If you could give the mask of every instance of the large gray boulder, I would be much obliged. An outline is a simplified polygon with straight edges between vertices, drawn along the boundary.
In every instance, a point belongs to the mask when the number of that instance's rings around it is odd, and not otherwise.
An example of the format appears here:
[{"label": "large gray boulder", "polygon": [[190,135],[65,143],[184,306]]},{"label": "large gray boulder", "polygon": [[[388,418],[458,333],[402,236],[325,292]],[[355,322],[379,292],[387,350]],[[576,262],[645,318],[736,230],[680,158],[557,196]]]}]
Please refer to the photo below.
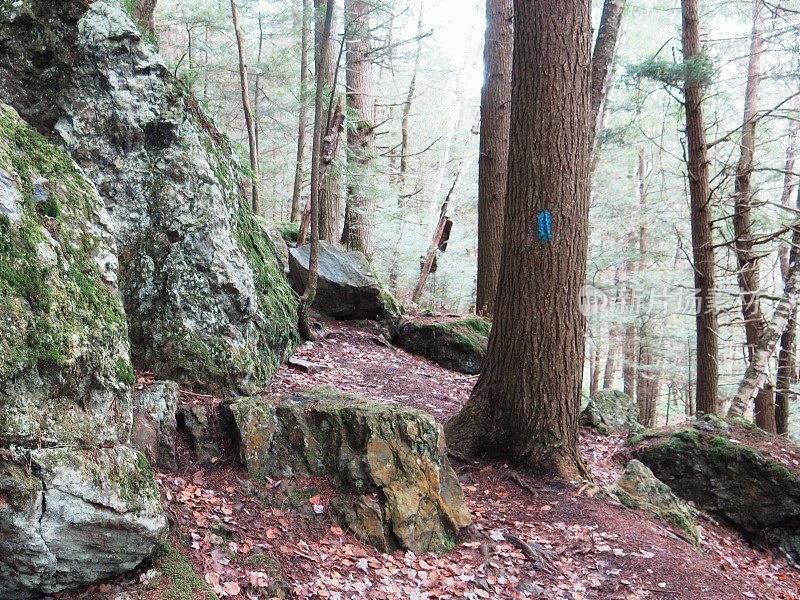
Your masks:
[{"label": "large gray boulder", "polygon": [[747,537],[761,544],[765,543],[792,556],[795,561],[800,561],[800,468],[800,448],[786,440],[766,433],[743,421],[726,421],[716,416],[705,416],[693,422],[668,430],[652,430],[631,439],[634,455],[679,496],[694,503],[739,530]]},{"label": "large gray boulder", "polygon": [[583,425],[594,427],[602,434],[639,432],[644,429],[638,422],[639,410],[637,402],[625,393],[617,390],[601,390],[595,393],[581,412],[581,421]]},{"label": "large gray boulder", "polygon": [[331,387],[317,387],[285,398],[276,405],[264,398],[240,398],[227,403],[224,408],[240,443],[241,458],[248,471],[276,477],[321,476],[329,478],[339,494],[334,506],[338,517],[355,535],[385,551],[401,548],[419,552],[450,550],[456,537],[471,521],[460,485],[447,457],[443,431],[430,415],[416,409],[392,407],[342,393]]},{"label": "large gray boulder", "polygon": [[0,188],[4,209],[0,219],[0,599],[26,598],[104,579],[132,569],[153,550],[166,531],[166,521],[153,475],[145,456],[125,446],[131,425],[133,373],[129,358],[125,317],[117,289],[115,245],[108,216],[96,190],[75,163],[27,126],[11,108],[0,103]]},{"label": "large gray boulder", "polygon": [[[318,266],[318,282],[313,308],[322,314],[339,319],[374,319],[390,317],[399,314],[402,310],[395,299],[384,290],[365,255],[357,251],[347,252],[326,241],[320,240]],[[289,265],[291,279],[296,292],[301,295],[307,288],[310,251],[310,245],[307,244],[298,248],[289,248]]]},{"label": "large gray boulder", "polygon": [[230,146],[180,82],[171,75],[160,56],[143,41],[135,26],[121,9],[101,1],[88,4],[69,0],[22,0],[0,4],[0,88],[4,97],[43,133],[57,137],[94,182],[107,206],[119,250],[121,290],[129,325],[134,363],[164,378],[199,386],[215,383],[249,393],[264,386],[295,346],[296,297],[275,261],[273,244],[247,209],[240,192],[240,182],[246,179]]}]

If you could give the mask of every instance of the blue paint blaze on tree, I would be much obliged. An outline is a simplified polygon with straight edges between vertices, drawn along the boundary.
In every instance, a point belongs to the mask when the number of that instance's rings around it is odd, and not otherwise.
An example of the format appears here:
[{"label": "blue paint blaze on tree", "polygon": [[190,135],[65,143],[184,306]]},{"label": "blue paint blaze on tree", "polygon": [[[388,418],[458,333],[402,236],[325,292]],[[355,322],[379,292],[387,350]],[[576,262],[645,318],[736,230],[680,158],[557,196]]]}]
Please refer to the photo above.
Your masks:
[{"label": "blue paint blaze on tree", "polygon": [[539,211],[538,220],[538,240],[544,242],[550,242],[552,235],[552,220],[551,213],[546,210]]}]

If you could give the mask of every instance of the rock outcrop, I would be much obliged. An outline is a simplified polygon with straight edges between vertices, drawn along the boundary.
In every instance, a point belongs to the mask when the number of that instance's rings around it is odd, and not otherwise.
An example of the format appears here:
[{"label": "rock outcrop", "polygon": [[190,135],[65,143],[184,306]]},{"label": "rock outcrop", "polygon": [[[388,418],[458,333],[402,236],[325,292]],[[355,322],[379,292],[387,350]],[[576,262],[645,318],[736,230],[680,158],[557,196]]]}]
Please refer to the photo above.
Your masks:
[{"label": "rock outcrop", "polygon": [[490,323],[480,317],[470,317],[443,321],[408,321],[399,325],[395,331],[392,342],[397,346],[413,354],[424,357],[448,369],[467,374],[479,374],[486,354],[490,329]]},{"label": "rock outcrop", "polygon": [[129,325],[134,363],[164,378],[195,385],[218,384],[249,393],[264,386],[295,346],[295,296],[275,261],[273,244],[247,209],[239,186],[244,177],[228,142],[211,123],[182,83],[171,75],[160,56],[145,43],[132,22],[121,9],[101,1],[89,4],[67,0],[22,0],[0,4],[0,89],[5,99],[42,132],[59,140],[95,183],[108,209],[119,251],[121,291]]},{"label": "rock outcrop", "polygon": [[25,598],[107,578],[133,568],[151,552],[166,530],[166,519],[146,456],[125,446],[131,425],[133,373],[129,358],[125,317],[117,289],[115,244],[107,214],[96,190],[76,164],[23,122],[11,108],[0,103],[0,194],[3,210],[0,216],[0,598]]},{"label": "rock outcrop", "polygon": [[153,382],[134,397],[133,422],[131,433],[131,443],[143,451],[152,464],[163,470],[170,471],[177,469],[176,441],[177,435],[176,413],[178,409],[180,393],[179,387],[174,381]]},{"label": "rock outcrop", "polygon": [[223,405],[239,439],[241,459],[250,472],[279,477],[302,475],[328,477],[340,495],[333,504],[339,518],[355,535],[385,551],[401,548],[419,553],[450,549],[460,531],[470,523],[462,489],[447,458],[442,429],[429,414],[415,409],[391,407],[341,393],[330,387],[320,387],[286,397],[276,404],[262,398],[240,398]]},{"label": "rock outcrop", "polygon": [[677,429],[651,431],[631,439],[634,453],[663,482],[682,498],[688,500],[739,530],[750,539],[782,550],[798,561],[800,556],[800,479],[797,466],[800,462],[800,448],[785,440],[765,433],[743,422],[729,422],[714,416],[708,416]]},{"label": "rock outcrop", "polygon": [[594,394],[581,413],[581,423],[586,426],[594,427],[603,435],[614,433],[631,433],[645,429],[638,423],[639,411],[638,405],[635,400],[623,392],[615,390],[600,390]]},{"label": "rock outcrop", "polygon": [[[401,313],[402,309],[394,298],[384,290],[365,255],[356,251],[347,252],[326,241],[320,240],[317,292],[312,307],[322,314],[339,319],[379,319],[395,317]],[[289,265],[291,277],[295,291],[301,295],[307,287],[310,247],[307,243],[302,248],[289,248]]]},{"label": "rock outcrop", "polygon": [[681,531],[693,545],[699,545],[699,531],[691,508],[674,494],[669,487],[655,477],[651,470],[635,458],[628,463],[622,476],[609,489],[623,504],[633,509],[641,510],[667,523]]}]

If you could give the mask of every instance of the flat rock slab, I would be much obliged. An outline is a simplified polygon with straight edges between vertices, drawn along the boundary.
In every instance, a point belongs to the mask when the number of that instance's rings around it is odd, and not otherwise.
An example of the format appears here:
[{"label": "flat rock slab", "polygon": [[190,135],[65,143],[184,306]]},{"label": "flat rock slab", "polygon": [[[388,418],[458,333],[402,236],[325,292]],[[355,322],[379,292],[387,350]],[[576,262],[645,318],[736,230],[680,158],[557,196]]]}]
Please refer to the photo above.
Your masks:
[{"label": "flat rock slab", "polygon": [[477,316],[439,321],[406,321],[396,328],[392,341],[395,345],[413,354],[424,357],[446,368],[462,373],[472,375],[480,373],[486,354],[491,323]]},{"label": "flat rock slab", "polygon": [[[240,443],[240,456],[248,471],[275,477],[322,476],[328,477],[339,494],[334,508],[341,521],[357,536],[385,551],[401,548],[419,553],[449,550],[460,531],[471,523],[461,487],[447,458],[442,429],[429,414],[415,409],[391,407],[339,392],[333,388],[324,386],[284,397],[277,404],[262,398],[241,398],[222,404]],[[377,502],[369,498],[370,493],[378,497]]]}]

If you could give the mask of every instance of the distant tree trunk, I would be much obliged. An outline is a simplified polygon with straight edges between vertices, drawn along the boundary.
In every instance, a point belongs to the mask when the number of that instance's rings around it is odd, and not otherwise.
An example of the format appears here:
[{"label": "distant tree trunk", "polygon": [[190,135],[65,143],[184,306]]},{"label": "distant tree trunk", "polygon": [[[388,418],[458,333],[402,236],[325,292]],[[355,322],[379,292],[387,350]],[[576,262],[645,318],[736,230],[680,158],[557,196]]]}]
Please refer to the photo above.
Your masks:
[{"label": "distant tree trunk", "polygon": [[[713,247],[710,204],[711,196],[709,177],[702,87],[694,82],[686,82],[684,88],[688,153],[688,173],[691,204],[691,222],[695,288],[697,292],[698,306],[696,316],[697,353],[696,392],[696,411],[708,414],[718,412],[718,338],[717,314],[714,299],[714,251]],[[701,53],[698,5],[698,0],[682,0],[683,29],[682,34],[684,60],[689,60]]]},{"label": "distant tree trunk", "polygon": [[[585,343],[585,320],[578,302],[585,277],[588,232],[591,26],[589,4],[584,0],[515,0],[511,133],[502,261],[492,329],[483,369],[467,404],[446,426],[447,446],[458,455],[470,457],[482,452],[568,478],[588,475],[579,451],[578,428]],[[547,231],[548,215],[554,228]]]},{"label": "distant tree trunk", "polygon": [[300,206],[303,177],[303,168],[306,140],[307,118],[308,84],[308,48],[310,9],[310,0],[298,0],[301,6],[302,22],[301,29],[300,99],[299,104],[298,133],[298,139],[292,201],[289,220],[293,223],[298,222],[300,215]]},{"label": "distant tree trunk", "polygon": [[481,100],[480,146],[478,188],[478,251],[477,274],[477,304],[478,312],[489,315],[493,313],[495,295],[499,274],[502,249],[503,219],[508,163],[508,150],[511,106],[511,69],[513,42],[513,0],[487,0],[487,25],[484,52],[485,77]]},{"label": "distant tree trunk", "polygon": [[[633,314],[628,314],[628,321],[622,329],[622,366],[623,392],[632,398],[636,397],[636,385],[638,354],[637,329]],[[636,305],[634,296],[633,279],[637,266],[633,256],[636,251],[635,232],[629,231],[626,235],[626,245],[630,254],[624,265],[624,301],[628,310],[632,311]]]},{"label": "distant tree trunk", "polygon": [[616,373],[617,365],[616,356],[617,352],[616,349],[618,342],[615,329],[612,326],[609,330],[608,343],[608,349],[603,379],[603,389],[613,389]]},{"label": "distant tree trunk", "polygon": [[[316,67],[318,73],[317,82],[321,81],[321,85],[325,94],[325,112],[323,120],[323,133],[327,128],[331,118],[329,109],[332,105],[331,97],[335,94],[338,59],[338,47],[336,43],[336,23],[333,19],[326,39],[321,37],[324,33],[320,28],[315,29]],[[338,172],[329,172],[320,190],[319,203],[319,223],[320,239],[333,243],[338,243],[340,233],[341,189]],[[314,5],[317,11],[327,6],[326,0],[314,0]],[[326,49],[323,61],[319,60],[319,52],[324,42]]]},{"label": "distant tree trunk", "polygon": [[[795,397],[790,387],[797,383],[797,369],[795,357],[795,341],[797,325],[797,309],[791,315],[789,323],[781,338],[775,389],[775,410],[776,432],[781,435],[788,436],[788,426],[790,401]],[[798,130],[796,122],[790,127],[782,200],[782,205],[789,208],[791,195],[795,185],[794,166]],[[792,248],[790,252],[785,246],[780,248],[780,263],[782,276],[785,284],[788,277],[789,264],[797,260],[797,246],[800,242],[800,230],[794,229],[792,237]],[[797,199],[797,206],[800,210],[800,192]]]},{"label": "distant tree trunk", "polygon": [[[408,169],[408,163],[410,132],[410,117],[412,104],[416,90],[416,83],[419,69],[422,46],[423,30],[423,3],[421,0],[419,10],[417,43],[414,64],[414,68],[407,96],[403,106],[403,113],[401,125],[401,139],[400,162],[398,181],[401,192],[404,188]],[[402,193],[398,203],[403,206]]]},{"label": "distant tree trunk", "polygon": [[375,232],[375,192],[370,189],[370,167],[374,152],[375,102],[372,92],[372,60],[370,56],[371,42],[369,19],[370,3],[366,0],[345,0],[346,60],[346,89],[347,106],[354,121],[347,129],[349,170],[344,224],[341,241],[348,249],[361,251],[369,257],[374,254]]},{"label": "distant tree trunk", "polygon": [[258,189],[260,179],[259,174],[255,119],[251,108],[245,50],[242,30],[236,0],[230,0],[233,23],[236,36],[239,60],[239,68],[242,103],[247,129],[249,146],[252,181],[252,211],[256,214],[260,213]]},{"label": "distant tree trunk", "polygon": [[603,109],[607,95],[614,57],[626,0],[605,0],[602,16],[592,57],[591,112],[591,136],[592,144],[599,132]]},{"label": "distant tree trunk", "polygon": [[155,21],[154,16],[157,0],[135,0],[132,7],[132,11],[134,19],[137,25],[143,33],[147,33],[153,36],[155,35]]},{"label": "distant tree trunk", "polygon": [[301,338],[308,341],[314,340],[309,321],[309,311],[316,294],[318,279],[319,233],[319,198],[321,186],[320,173],[321,175],[323,131],[327,125],[327,114],[324,91],[324,71],[318,67],[326,61],[332,24],[334,2],[330,2],[323,8],[317,7],[315,13],[315,28],[321,35],[316,36],[315,57],[318,66],[316,71],[315,112],[312,147],[310,207],[310,223],[311,237],[309,253],[309,271],[308,284],[301,297],[298,307],[298,328]]},{"label": "distant tree trunk", "polygon": [[[758,115],[758,97],[761,78],[760,67],[763,43],[762,29],[762,0],[753,0],[753,27],[751,41],[739,161],[736,167],[733,223],[735,236],[734,244],[738,265],[738,280],[742,298],[742,309],[749,360],[753,360],[753,353],[766,323],[760,305],[759,291],[760,285],[759,265],[753,249],[753,239],[751,219],[751,181],[755,143],[756,122]],[[774,405],[771,394],[765,391],[756,397],[757,409],[755,413],[757,424],[766,431],[774,430]]]},{"label": "distant tree trunk", "polygon": [[599,391],[600,385],[600,347],[598,345],[593,348],[590,361],[590,397],[594,396]]}]

